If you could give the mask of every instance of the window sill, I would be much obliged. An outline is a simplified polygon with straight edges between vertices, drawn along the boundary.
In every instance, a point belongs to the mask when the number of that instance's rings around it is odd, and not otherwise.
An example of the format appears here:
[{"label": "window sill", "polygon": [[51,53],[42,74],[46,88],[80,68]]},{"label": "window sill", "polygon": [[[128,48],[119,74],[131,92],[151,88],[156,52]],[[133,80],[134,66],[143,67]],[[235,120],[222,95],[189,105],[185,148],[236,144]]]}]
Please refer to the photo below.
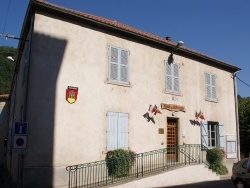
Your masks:
[{"label": "window sill", "polygon": [[207,149],[211,149],[218,148],[216,146],[207,146]]},{"label": "window sill", "polygon": [[206,101],[211,102],[218,103],[219,102],[218,99],[215,99],[205,98]]},{"label": "window sill", "polygon": [[130,82],[128,84],[124,83],[120,83],[108,80],[103,81],[106,83],[104,84],[110,84],[120,86],[126,87],[130,87],[131,89],[132,85]]},{"label": "window sill", "polygon": [[180,93],[182,92],[178,92],[168,91],[164,91],[165,94],[168,94],[178,96],[184,96]]}]

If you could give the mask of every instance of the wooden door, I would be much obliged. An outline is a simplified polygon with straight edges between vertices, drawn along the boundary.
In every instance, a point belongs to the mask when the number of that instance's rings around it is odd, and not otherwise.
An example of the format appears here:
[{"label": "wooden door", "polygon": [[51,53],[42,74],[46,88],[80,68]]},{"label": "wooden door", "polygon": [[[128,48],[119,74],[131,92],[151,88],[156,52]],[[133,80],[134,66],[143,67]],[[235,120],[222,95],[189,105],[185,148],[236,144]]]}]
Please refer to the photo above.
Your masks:
[{"label": "wooden door", "polygon": [[167,157],[168,161],[177,161],[178,157],[178,132],[177,119],[168,119],[167,122],[167,146],[168,150],[167,153]]}]

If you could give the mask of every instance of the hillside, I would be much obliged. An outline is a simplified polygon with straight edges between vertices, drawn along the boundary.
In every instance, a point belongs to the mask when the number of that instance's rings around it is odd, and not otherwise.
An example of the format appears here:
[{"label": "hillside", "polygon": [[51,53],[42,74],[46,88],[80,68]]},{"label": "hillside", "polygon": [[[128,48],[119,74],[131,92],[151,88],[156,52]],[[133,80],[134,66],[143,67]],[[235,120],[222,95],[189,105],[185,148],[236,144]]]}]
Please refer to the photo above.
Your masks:
[{"label": "hillside", "polygon": [[15,67],[16,62],[6,58],[9,56],[13,58],[15,61],[16,57],[17,53],[17,49],[13,47],[4,46],[0,46],[0,95],[3,94],[9,94],[10,92],[13,75]]}]

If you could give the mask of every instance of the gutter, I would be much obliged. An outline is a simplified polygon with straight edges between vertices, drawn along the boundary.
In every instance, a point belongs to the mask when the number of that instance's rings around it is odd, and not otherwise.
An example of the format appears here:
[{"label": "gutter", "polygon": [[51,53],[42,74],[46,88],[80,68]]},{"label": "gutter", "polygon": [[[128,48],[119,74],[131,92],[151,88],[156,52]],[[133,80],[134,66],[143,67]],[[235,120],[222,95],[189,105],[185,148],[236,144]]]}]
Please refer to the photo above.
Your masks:
[{"label": "gutter", "polygon": [[240,71],[237,71],[233,73],[234,89],[235,106],[235,110],[236,122],[236,138],[237,142],[236,146],[237,150],[237,158],[239,162],[241,160],[240,153],[240,143],[239,128],[239,123],[238,108],[238,102],[237,93],[237,89],[236,74]]},{"label": "gutter", "polygon": [[[144,43],[152,45],[157,48],[160,48],[166,51],[170,52],[176,47],[176,43],[164,39],[149,33],[136,29],[124,24],[118,23],[114,21],[96,16],[89,14],[83,15],[86,13],[75,11],[49,3],[41,1],[33,1],[31,5],[32,9],[39,11],[44,12],[64,18],[70,21],[73,21],[100,29],[104,32],[111,32],[112,34],[116,34],[122,37],[127,37],[131,39],[135,40],[140,43]],[[186,47],[179,47],[177,54],[189,58],[200,61],[206,64],[214,66],[218,68],[226,70],[232,73],[236,71],[241,70],[240,68],[235,66],[213,58],[201,53],[197,52]]]}]

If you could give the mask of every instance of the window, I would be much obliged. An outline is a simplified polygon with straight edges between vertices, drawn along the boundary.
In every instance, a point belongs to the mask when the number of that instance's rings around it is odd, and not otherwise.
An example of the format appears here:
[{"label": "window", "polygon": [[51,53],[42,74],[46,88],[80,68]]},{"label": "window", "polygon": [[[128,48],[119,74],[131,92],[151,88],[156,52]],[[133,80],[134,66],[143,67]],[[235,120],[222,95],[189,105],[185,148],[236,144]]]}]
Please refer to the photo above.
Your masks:
[{"label": "window", "polygon": [[123,113],[109,112],[108,113],[108,119],[107,138],[107,150],[122,149],[128,149],[128,114]]},{"label": "window", "polygon": [[216,101],[217,99],[216,83],[216,75],[208,73],[205,73],[205,77],[206,89],[206,99],[213,101]]},{"label": "window", "polygon": [[179,73],[179,65],[175,63],[171,63],[167,61],[165,63],[165,86],[166,92],[173,92],[178,93],[180,92],[179,81],[180,80]]},{"label": "window", "polygon": [[109,80],[115,82],[123,84],[129,84],[128,71],[128,60],[129,52],[126,50],[115,47],[110,47],[110,51],[109,68]]},{"label": "window", "polygon": [[224,139],[223,124],[217,122],[203,121],[201,123],[201,143],[203,147],[210,148],[218,147],[220,148],[224,148]]}]

